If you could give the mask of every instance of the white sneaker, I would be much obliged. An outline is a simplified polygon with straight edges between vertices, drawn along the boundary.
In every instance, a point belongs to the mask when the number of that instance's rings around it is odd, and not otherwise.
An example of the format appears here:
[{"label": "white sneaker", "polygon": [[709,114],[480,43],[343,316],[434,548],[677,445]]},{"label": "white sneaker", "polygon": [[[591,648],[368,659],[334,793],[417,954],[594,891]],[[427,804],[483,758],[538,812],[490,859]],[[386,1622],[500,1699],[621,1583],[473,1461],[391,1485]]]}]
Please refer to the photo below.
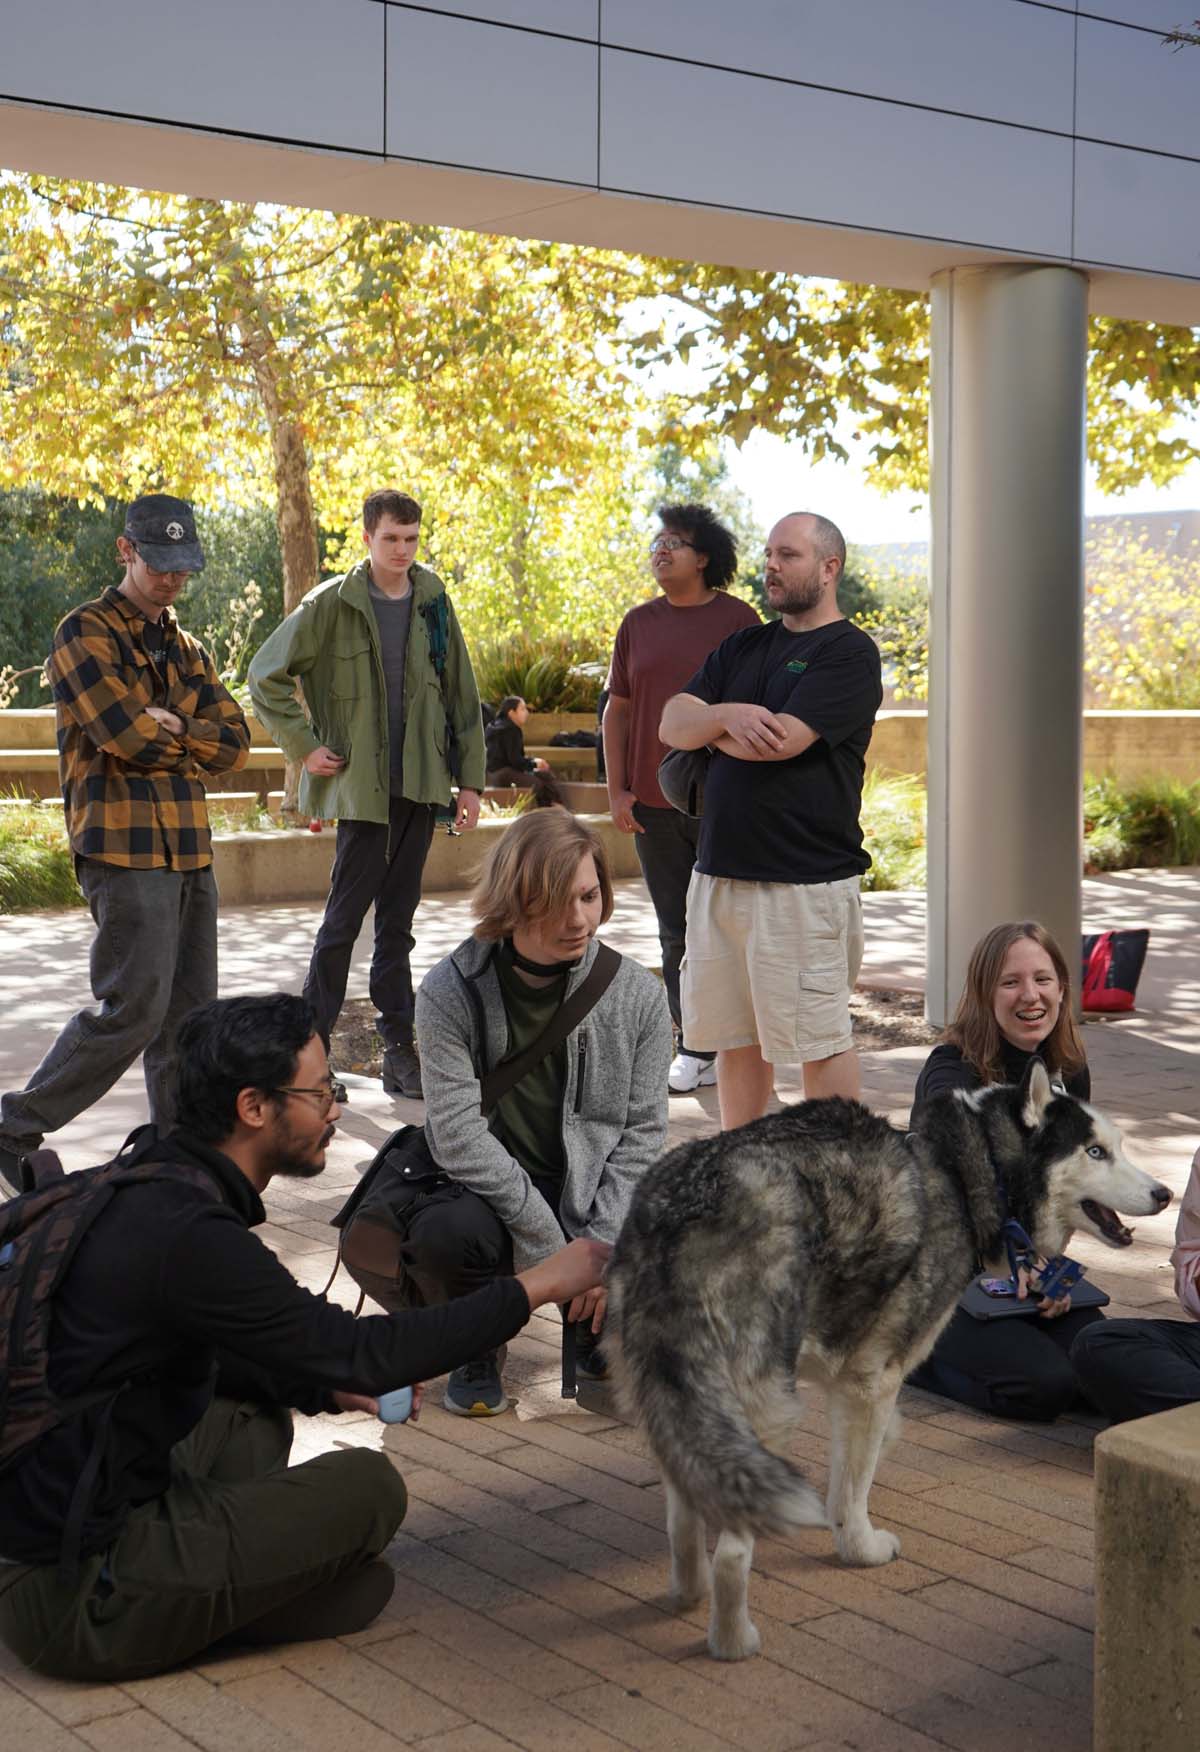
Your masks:
[{"label": "white sneaker", "polygon": [[678,1093],[690,1092],[700,1087],[714,1086],[717,1081],[716,1059],[701,1058],[689,1053],[681,1052],[674,1057],[669,1070],[668,1083],[670,1091]]}]

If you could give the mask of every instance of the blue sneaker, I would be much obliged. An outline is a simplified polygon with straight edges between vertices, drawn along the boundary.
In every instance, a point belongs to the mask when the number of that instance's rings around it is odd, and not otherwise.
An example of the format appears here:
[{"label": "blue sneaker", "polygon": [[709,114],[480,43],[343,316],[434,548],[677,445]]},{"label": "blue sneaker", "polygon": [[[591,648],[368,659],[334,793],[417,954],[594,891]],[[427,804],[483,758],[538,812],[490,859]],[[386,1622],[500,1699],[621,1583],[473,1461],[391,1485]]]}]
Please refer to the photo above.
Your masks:
[{"label": "blue sneaker", "polygon": [[493,1351],[454,1370],[449,1376],[443,1398],[444,1410],[458,1416],[495,1416],[508,1409],[509,1401],[504,1391],[498,1363],[497,1353]]}]

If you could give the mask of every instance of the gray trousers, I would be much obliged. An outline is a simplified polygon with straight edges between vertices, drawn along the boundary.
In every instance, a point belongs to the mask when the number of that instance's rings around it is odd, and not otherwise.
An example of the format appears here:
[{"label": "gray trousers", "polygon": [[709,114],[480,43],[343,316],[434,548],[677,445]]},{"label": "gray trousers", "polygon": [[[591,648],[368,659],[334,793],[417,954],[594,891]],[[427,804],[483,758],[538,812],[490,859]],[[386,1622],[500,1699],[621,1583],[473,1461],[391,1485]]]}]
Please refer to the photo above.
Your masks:
[{"label": "gray trousers", "polygon": [[0,1143],[21,1153],[38,1148],[44,1134],[58,1130],[102,1098],[141,1053],[152,1120],[163,1131],[174,1122],[174,1036],[185,1012],[217,996],[217,889],[212,867],[189,873],[169,869],[129,870],[90,859],[77,859],[77,876],[97,927],[90,958],[91,988],[100,1008],[81,1010],[70,1020],[22,1092],[6,1093],[0,1101]]},{"label": "gray trousers", "polygon": [[352,1601],[342,1605],[342,1621],[327,1591],[349,1572],[359,1570],[387,1546],[405,1514],[405,1484],[385,1454],[360,1447],[329,1453],[288,1468],[293,1422],[287,1410],[216,1399],[193,1432],[172,1451],[172,1482],[164,1495],[132,1509],[109,1551],[84,1559],[77,1581],[65,1580],[57,1566],[0,1566],[0,1639],[30,1667],[48,1674],[98,1683],[145,1676],[185,1661],[226,1636],[253,1627],[255,1641],[300,1640],[362,1629],[364,1621]]}]

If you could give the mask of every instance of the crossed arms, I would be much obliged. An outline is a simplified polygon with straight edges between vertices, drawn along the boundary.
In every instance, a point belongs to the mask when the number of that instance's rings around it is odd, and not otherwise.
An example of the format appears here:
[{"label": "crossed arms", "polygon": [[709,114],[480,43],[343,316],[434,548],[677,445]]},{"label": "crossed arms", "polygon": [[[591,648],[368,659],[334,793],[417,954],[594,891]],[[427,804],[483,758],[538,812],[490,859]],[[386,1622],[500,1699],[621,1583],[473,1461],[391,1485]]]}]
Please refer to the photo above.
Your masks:
[{"label": "crossed arms", "polygon": [[732,757],[748,761],[784,761],[803,753],[818,740],[818,733],[800,719],[788,713],[772,713],[764,707],[750,702],[726,701],[710,705],[695,696],[681,692],[666,702],[659,729],[660,740],[672,748],[695,749],[708,745]]},{"label": "crossed arms", "polygon": [[142,773],[179,771],[190,759],[208,773],[238,770],[247,760],[250,737],[243,713],[218,678],[210,658],[201,650],[204,671],[190,678],[196,694],[195,713],[190,717],[165,707],[144,704],[116,640],[103,618],[86,608],[74,612],[60,625],[47,665],[54,696],[95,748]]}]

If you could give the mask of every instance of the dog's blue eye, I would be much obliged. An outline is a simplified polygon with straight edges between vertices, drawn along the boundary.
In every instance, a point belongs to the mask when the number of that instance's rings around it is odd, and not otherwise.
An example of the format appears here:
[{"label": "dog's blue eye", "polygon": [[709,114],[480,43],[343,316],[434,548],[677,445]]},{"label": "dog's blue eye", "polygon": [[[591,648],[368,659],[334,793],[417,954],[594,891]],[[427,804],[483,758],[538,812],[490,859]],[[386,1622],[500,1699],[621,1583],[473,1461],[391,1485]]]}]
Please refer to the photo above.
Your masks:
[{"label": "dog's blue eye", "polygon": [[1091,1157],[1097,1159],[1101,1159],[1105,1157],[1107,1153],[1104,1148],[1098,1145],[1092,1145],[1087,1148],[1087,1154]]}]

